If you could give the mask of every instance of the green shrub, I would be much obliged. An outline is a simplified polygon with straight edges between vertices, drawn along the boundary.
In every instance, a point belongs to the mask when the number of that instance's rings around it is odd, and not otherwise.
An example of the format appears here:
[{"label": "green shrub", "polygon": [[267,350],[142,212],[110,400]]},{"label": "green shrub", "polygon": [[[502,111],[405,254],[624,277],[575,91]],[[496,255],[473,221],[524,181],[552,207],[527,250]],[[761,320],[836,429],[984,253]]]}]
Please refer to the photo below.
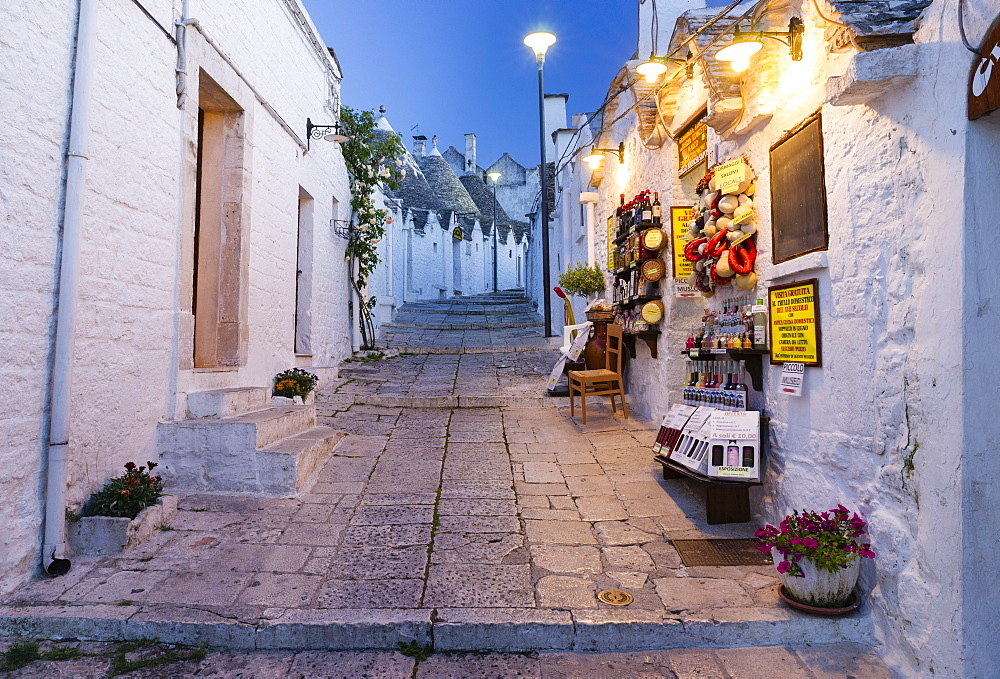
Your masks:
[{"label": "green shrub", "polygon": [[310,393],[318,382],[318,377],[314,374],[298,368],[294,368],[283,372],[275,376],[273,393],[277,396],[292,398],[295,396],[305,397]]},{"label": "green shrub", "polygon": [[144,509],[155,504],[163,494],[162,477],[149,475],[158,464],[147,461],[148,469],[144,466],[138,466],[130,461],[124,465],[126,470],[120,477],[110,479],[101,490],[91,495],[87,509],[88,515],[134,518]]},{"label": "green shrub", "polygon": [[605,287],[605,276],[597,264],[591,267],[579,262],[575,267],[569,269],[559,276],[559,285],[566,293],[585,297],[603,291]]}]

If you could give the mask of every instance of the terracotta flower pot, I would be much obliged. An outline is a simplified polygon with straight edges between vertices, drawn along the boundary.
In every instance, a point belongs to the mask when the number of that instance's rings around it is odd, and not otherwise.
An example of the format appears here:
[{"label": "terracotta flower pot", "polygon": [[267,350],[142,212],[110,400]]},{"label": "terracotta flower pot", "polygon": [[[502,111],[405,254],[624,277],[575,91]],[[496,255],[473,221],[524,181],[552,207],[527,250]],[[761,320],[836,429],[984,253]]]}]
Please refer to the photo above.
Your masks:
[{"label": "terracotta flower pot", "polygon": [[[778,577],[790,597],[800,603],[819,608],[842,608],[847,604],[856,585],[860,571],[861,559],[857,557],[848,568],[838,569],[834,572],[818,568],[810,558],[803,558],[798,562],[803,572],[803,577],[779,573]],[[772,555],[776,564],[786,559],[776,549],[772,549]]]}]

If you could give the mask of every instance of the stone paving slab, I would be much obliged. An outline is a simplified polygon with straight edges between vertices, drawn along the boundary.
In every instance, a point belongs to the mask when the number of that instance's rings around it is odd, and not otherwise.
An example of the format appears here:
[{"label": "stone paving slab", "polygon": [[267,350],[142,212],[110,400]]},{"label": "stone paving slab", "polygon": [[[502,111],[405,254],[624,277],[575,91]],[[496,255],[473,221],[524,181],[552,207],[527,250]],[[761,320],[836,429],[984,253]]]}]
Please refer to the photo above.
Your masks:
[{"label": "stone paving slab", "polygon": [[[69,578],[34,582],[11,596],[0,611],[0,632],[26,631],[101,639],[152,637],[178,642],[201,636],[227,648],[393,648],[400,640],[432,637],[441,649],[477,650],[669,648],[704,644],[729,646],[825,640],[861,641],[868,635],[867,609],[841,619],[810,618],[784,608],[773,593],[777,581],[771,568],[684,568],[668,539],[678,536],[751,536],[753,525],[708,526],[698,489],[685,480],[663,480],[649,449],[653,425],[628,426],[598,405],[586,430],[559,409],[495,408],[428,410],[349,408],[322,417],[348,433],[320,472],[312,489],[295,500],[195,495],[182,497],[176,525],[122,558],[78,559]],[[510,432],[550,452],[542,467],[511,459]],[[622,587],[635,596],[634,605],[617,610],[595,600],[597,590]],[[439,423],[445,435],[409,438],[406,424],[424,417]],[[389,434],[375,437],[364,432],[368,423],[384,423]],[[629,502],[635,500],[649,511],[632,517]]]},{"label": "stone paving slab", "polygon": [[[294,498],[248,498],[219,495],[182,495],[174,525],[121,557],[78,558],[67,577],[32,582],[0,603],[0,633],[103,640],[151,638],[240,650],[395,650],[399,643],[450,651],[606,651],[745,646],[867,641],[870,636],[869,606],[841,619],[813,618],[788,609],[777,599],[774,567],[683,567],[670,539],[751,536],[756,523],[708,526],[701,489],[687,479],[665,480],[651,454],[655,425],[614,415],[600,399],[592,403],[585,426],[554,398],[541,407],[536,394],[554,357],[553,351],[515,351],[534,335],[506,329],[507,350],[495,354],[413,355],[345,368],[345,378],[325,385],[317,405],[319,423],[346,433],[307,491]],[[705,653],[703,664],[689,663],[678,676],[694,676],[701,670],[746,677],[746,656]],[[553,676],[602,667],[567,654],[560,661],[532,666]],[[595,593],[610,587],[631,592],[634,603],[621,609],[598,601]],[[771,664],[786,671],[796,665],[783,656]],[[466,336],[492,342],[484,331],[464,331]],[[423,341],[431,345],[439,331],[426,331]],[[314,667],[298,657],[287,666]]]}]

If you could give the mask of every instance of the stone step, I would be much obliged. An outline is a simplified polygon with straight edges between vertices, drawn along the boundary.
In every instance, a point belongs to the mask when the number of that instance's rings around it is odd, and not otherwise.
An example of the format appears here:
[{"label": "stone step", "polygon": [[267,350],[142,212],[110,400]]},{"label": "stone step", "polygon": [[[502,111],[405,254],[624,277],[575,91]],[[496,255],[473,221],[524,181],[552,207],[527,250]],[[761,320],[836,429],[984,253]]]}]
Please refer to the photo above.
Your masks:
[{"label": "stone step", "polygon": [[269,406],[270,391],[269,387],[238,387],[197,392],[192,392],[187,395],[187,418],[204,418],[208,417],[225,418],[265,408]]},{"label": "stone step", "polygon": [[[157,447],[168,488],[212,492],[234,492],[261,495],[273,494],[273,483],[267,479],[272,472],[273,455],[258,455],[259,449],[300,434],[314,427],[316,423],[316,407],[310,406],[277,406],[225,418],[204,418],[196,420],[182,420],[160,423],[157,428]],[[282,494],[294,494],[297,482],[284,485]]]},{"label": "stone step", "polygon": [[322,425],[311,428],[299,434],[283,439],[257,451],[258,469],[262,490],[268,495],[290,495],[302,492],[310,479],[347,433]]},{"label": "stone step", "polygon": [[814,644],[818,638],[825,643],[871,643],[871,626],[869,606],[841,618],[805,616],[782,609],[762,609],[757,617],[727,616],[724,608],[715,616],[691,618],[641,610],[465,609],[275,609],[272,618],[243,621],[202,612],[190,606],[172,605],[146,606],[123,600],[120,604],[64,605],[57,603],[0,607],[0,634],[42,638],[81,638],[97,641],[116,641],[155,638],[161,643],[200,644],[231,651],[286,651],[379,649],[396,650],[399,644],[415,643],[440,652],[461,651],[490,651],[519,652],[568,650],[594,652]]},{"label": "stone step", "polygon": [[447,324],[417,323],[394,322],[392,323],[384,323],[381,327],[386,328],[437,330],[483,330],[513,328],[527,328],[538,327],[540,323],[534,322],[507,322],[485,323]]},{"label": "stone step", "polygon": [[502,309],[492,308],[494,307],[481,309],[460,307],[434,308],[430,307],[406,306],[398,308],[397,313],[424,314],[422,313],[435,314],[462,315],[499,315],[508,313],[529,314],[534,314],[535,310],[531,306],[524,304],[519,304]]}]

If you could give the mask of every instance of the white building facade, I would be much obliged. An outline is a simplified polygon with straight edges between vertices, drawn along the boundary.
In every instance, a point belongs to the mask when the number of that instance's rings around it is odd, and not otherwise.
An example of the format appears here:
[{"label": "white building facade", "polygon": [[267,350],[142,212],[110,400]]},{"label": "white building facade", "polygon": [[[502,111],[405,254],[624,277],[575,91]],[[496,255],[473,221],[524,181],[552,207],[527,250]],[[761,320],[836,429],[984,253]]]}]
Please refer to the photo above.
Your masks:
[{"label": "white building facade", "polygon": [[[524,264],[528,250],[527,221],[509,218],[504,202],[510,203],[508,187],[517,185],[518,178],[505,179],[506,171],[525,170],[510,158],[512,165],[499,161],[496,165],[502,167],[494,204],[494,183],[476,161],[476,134],[466,134],[464,154],[452,146],[442,153],[435,136],[428,151],[426,138],[415,138],[412,152],[407,152],[402,160],[403,177],[400,188],[394,191],[382,190],[379,200],[392,214],[385,236],[379,245],[381,262],[370,283],[369,292],[377,298],[378,324],[389,322],[395,309],[406,302],[474,295],[492,291],[524,288]],[[379,128],[386,134],[396,134],[384,116],[379,121]]]},{"label": "white building facade", "polygon": [[[751,406],[770,418],[770,453],[761,490],[751,494],[753,509],[774,524],[793,509],[828,509],[841,503],[866,515],[876,560],[864,563],[860,584],[873,637],[908,676],[982,677],[994,675],[997,591],[990,582],[1000,550],[995,528],[999,517],[991,490],[1000,480],[996,448],[1000,426],[990,412],[996,368],[980,340],[1000,333],[1000,277],[983,248],[999,195],[988,186],[1000,165],[1000,112],[969,121],[966,106],[973,69],[982,77],[996,65],[994,57],[975,55],[963,45],[959,12],[970,44],[979,48],[1000,14],[995,3],[923,1],[889,7],[877,2],[796,1],[740,5],[725,16],[698,3],[639,0],[639,59],[627,62],[611,84],[602,117],[577,119],[565,143],[574,145],[568,162],[557,166],[552,247],[582,260],[585,243],[593,243],[596,261],[607,267],[607,224],[624,192],[627,198],[644,189],[658,191],[668,220],[670,208],[696,205],[695,184],[716,163],[744,156],[756,175],[757,287],[750,291],[717,288],[712,299],[677,297],[670,277],[672,248],[664,256],[669,277],[660,285],[665,312],[655,342],[658,358],[639,340],[627,371],[629,409],[658,420],[681,396],[686,358],[680,353],[706,308],[718,310],[737,297],[767,298],[767,287],[816,278],[821,322],[822,367],[806,368],[804,396],[796,398],[779,393],[780,365],[763,364],[763,390],[751,394]],[[818,119],[827,238],[824,245],[795,257],[776,256],[775,186],[784,187],[773,159],[781,144]],[[733,74],[714,54],[731,41],[735,19],[756,20],[754,30],[784,31],[793,15],[803,20],[802,59],[792,60],[788,45],[768,39],[742,75]],[[684,59],[689,49],[696,56],[690,72],[674,63],[654,85],[640,81],[634,68],[651,53]],[[705,150],[682,167],[678,142],[696,122],[705,125]],[[625,144],[624,162],[610,152],[594,174],[579,160],[594,146],[613,149]],[[573,237],[579,204],[594,205],[594,216],[579,244]],[[659,12],[658,46],[649,38],[654,6]],[[553,254],[552,281],[559,273]]]},{"label": "white building facade", "polygon": [[[184,418],[187,393],[229,387],[270,386],[275,373],[296,365],[329,366],[350,354],[344,241],[331,234],[331,220],[347,218],[350,191],[338,145],[306,138],[306,122],[331,123],[338,113],[341,72],[298,0],[266,0],[254,3],[151,0],[127,4],[105,0],[46,0],[7,8],[0,38],[8,51],[0,87],[0,105],[5,123],[0,133],[0,196],[6,251],[0,262],[0,293],[5,314],[0,420],[5,444],[0,451],[0,525],[0,593],[13,589],[63,552],[58,538],[42,552],[43,522],[58,535],[64,506],[76,510],[128,461],[155,460],[157,422]],[[52,472],[64,455],[66,473],[53,483]]]}]

